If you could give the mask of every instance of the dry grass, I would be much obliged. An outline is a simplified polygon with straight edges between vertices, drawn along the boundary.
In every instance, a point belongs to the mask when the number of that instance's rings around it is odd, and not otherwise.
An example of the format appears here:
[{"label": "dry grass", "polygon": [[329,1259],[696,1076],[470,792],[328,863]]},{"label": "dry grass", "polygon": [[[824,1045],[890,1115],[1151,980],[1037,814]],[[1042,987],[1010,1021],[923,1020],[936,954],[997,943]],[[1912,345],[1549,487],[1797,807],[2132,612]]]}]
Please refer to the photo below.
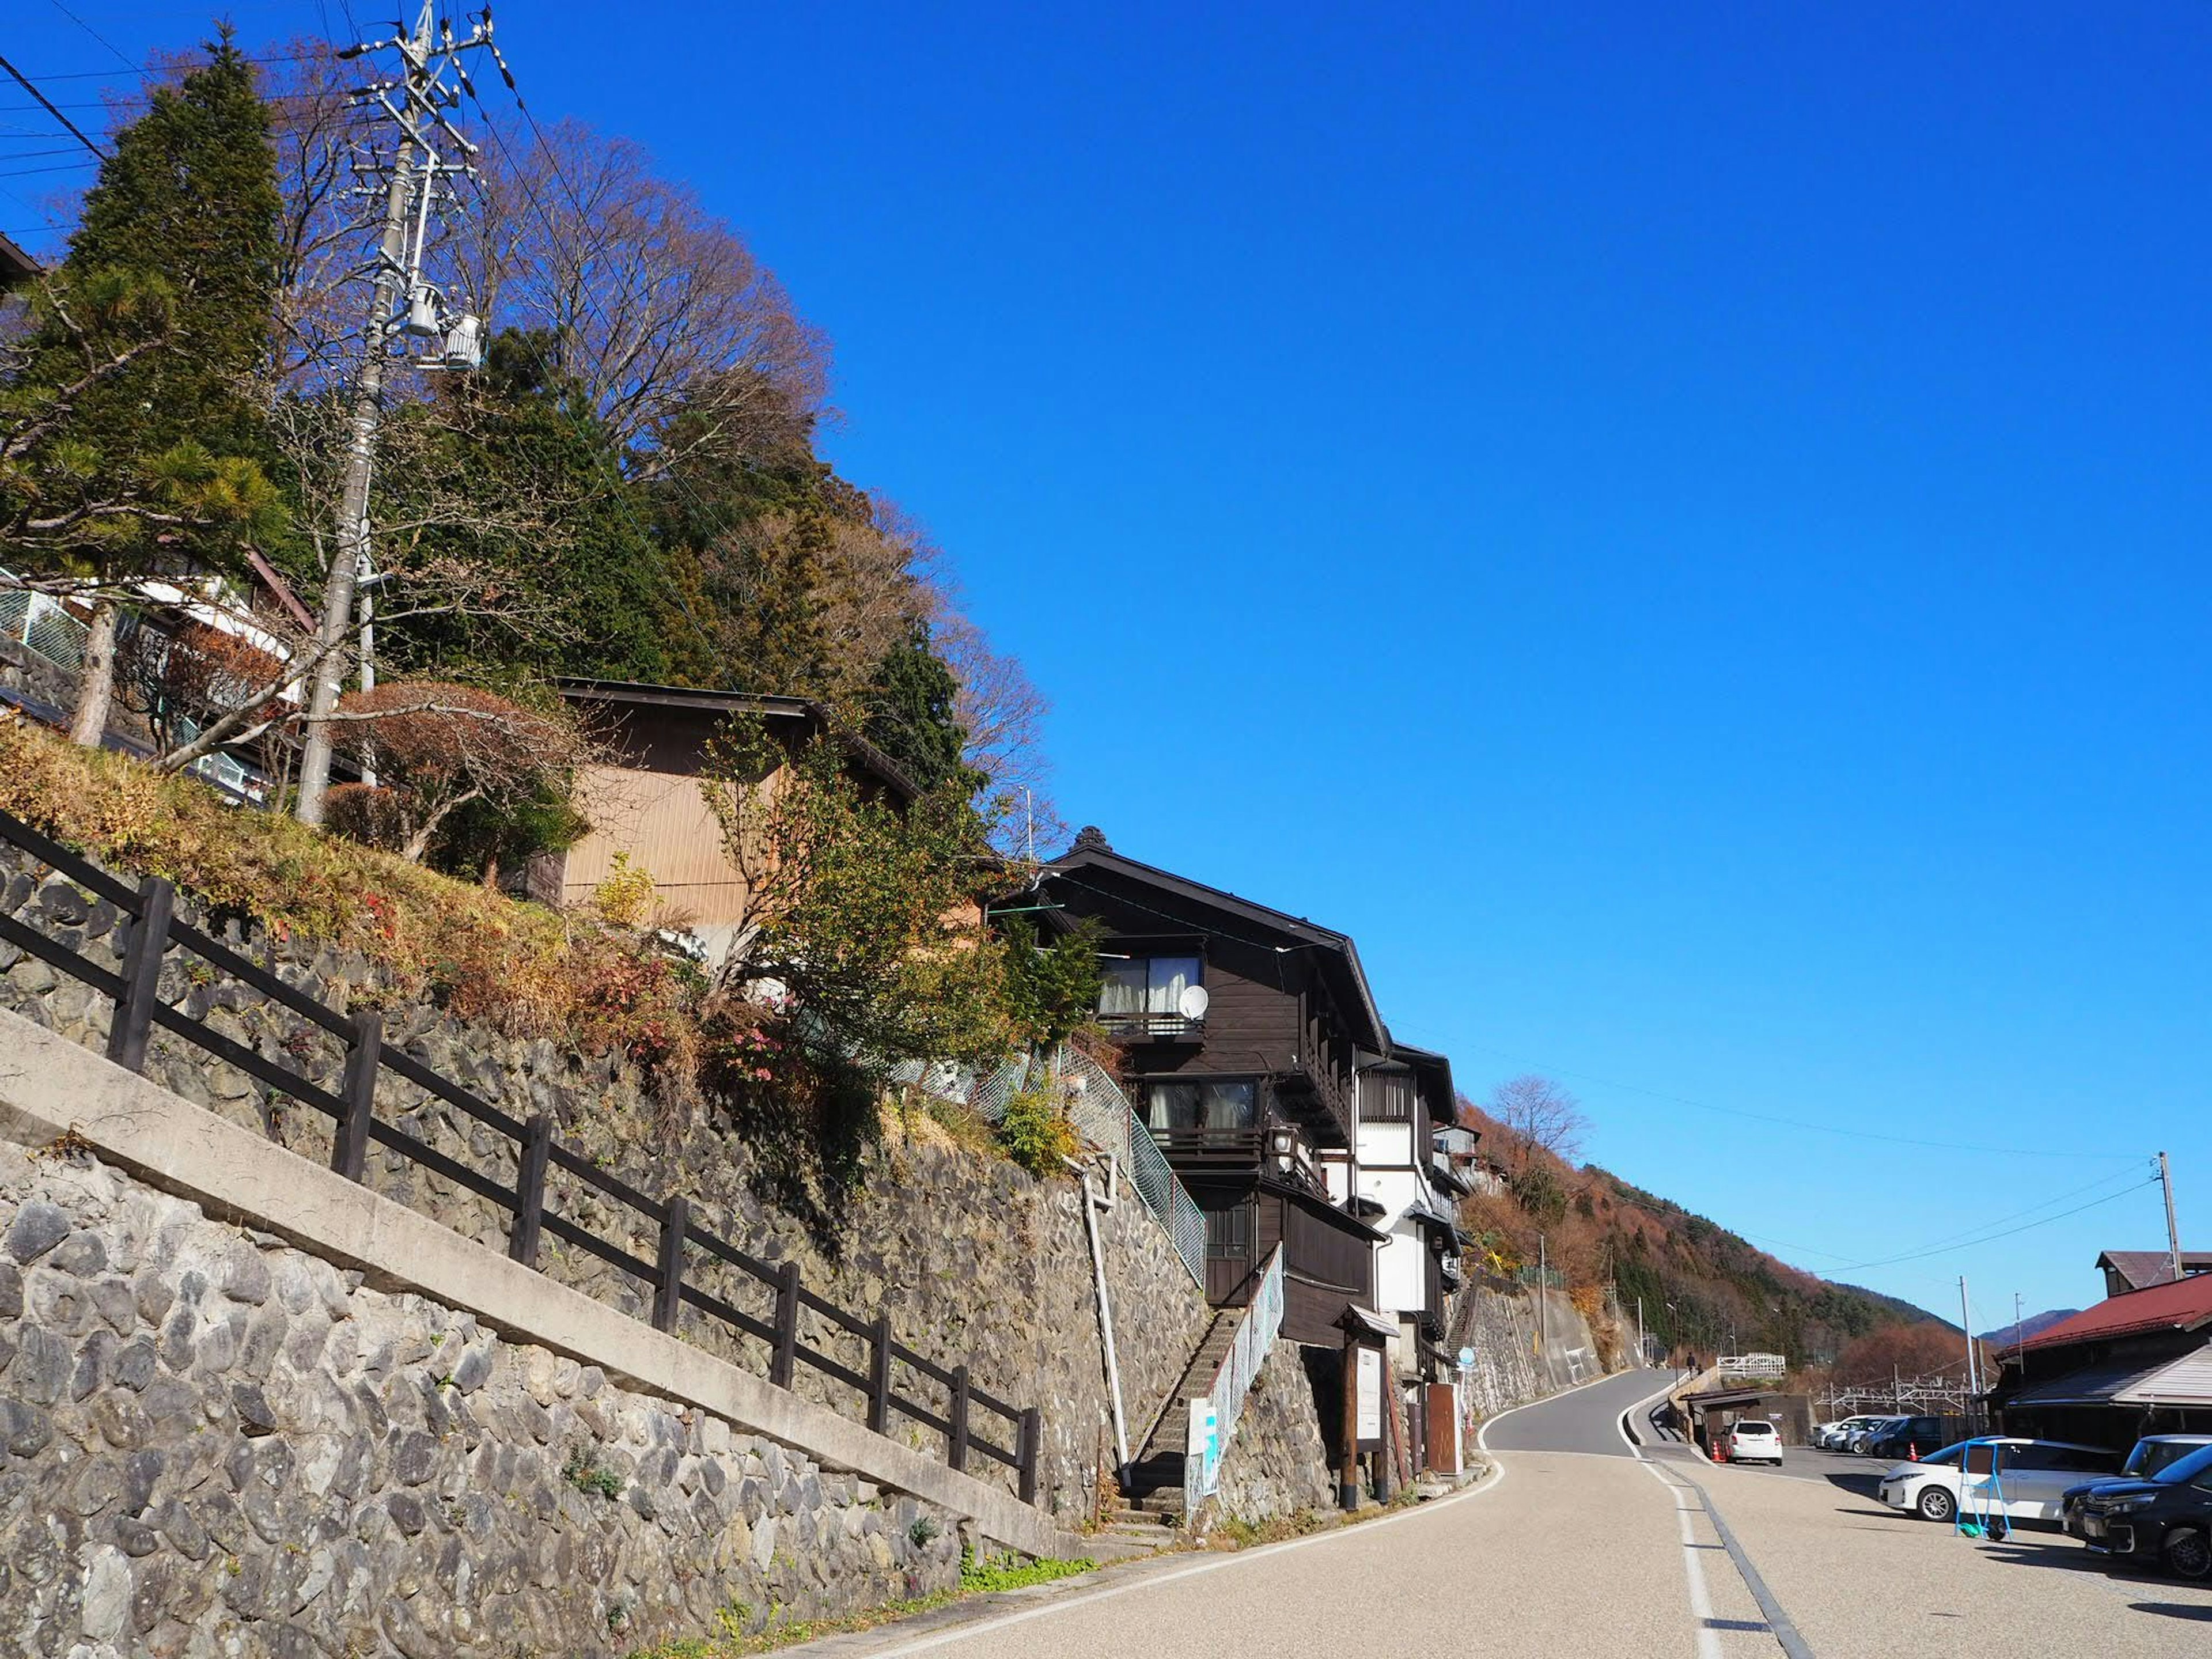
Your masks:
[{"label": "dry grass", "polygon": [[395,997],[436,1001],[463,1018],[483,1020],[514,1035],[561,1036],[592,1052],[615,1049],[688,1081],[696,1041],[684,988],[665,962],[642,951],[634,938],[598,923],[520,902],[270,813],[237,808],[197,780],[161,775],[129,757],[79,748],[21,721],[0,721],[0,807],[120,872],[164,876],[217,911],[251,918],[280,939],[297,937],[358,950],[388,972]]}]

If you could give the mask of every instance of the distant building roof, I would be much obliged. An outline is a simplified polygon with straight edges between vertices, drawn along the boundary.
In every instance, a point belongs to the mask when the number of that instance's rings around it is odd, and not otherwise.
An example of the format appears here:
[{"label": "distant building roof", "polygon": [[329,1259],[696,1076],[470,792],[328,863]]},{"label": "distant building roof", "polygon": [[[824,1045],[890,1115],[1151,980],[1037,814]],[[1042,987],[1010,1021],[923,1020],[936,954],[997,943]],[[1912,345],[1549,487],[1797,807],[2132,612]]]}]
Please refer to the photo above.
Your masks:
[{"label": "distant building roof", "polygon": [[2212,1273],[2198,1273],[2114,1296],[2024,1340],[2021,1348],[2029,1351],[2137,1334],[2194,1331],[2212,1324]]},{"label": "distant building roof", "polygon": [[0,289],[10,289],[38,275],[43,268],[38,261],[3,234],[0,234]]},{"label": "distant building roof", "polygon": [[[2108,1250],[2100,1254],[2094,1266],[2116,1275],[2130,1288],[2138,1290],[2172,1280],[2171,1253],[2164,1250]],[[2185,1275],[2212,1272],[2212,1251],[2183,1251],[2180,1257]]]}]

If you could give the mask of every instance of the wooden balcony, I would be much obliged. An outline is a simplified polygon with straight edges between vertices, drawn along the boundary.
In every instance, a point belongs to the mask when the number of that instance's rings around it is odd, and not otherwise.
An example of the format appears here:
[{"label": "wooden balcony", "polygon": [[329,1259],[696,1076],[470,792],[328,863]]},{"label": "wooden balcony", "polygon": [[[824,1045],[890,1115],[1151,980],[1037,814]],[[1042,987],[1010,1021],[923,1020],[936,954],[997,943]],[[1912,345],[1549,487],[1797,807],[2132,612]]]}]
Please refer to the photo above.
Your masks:
[{"label": "wooden balcony", "polygon": [[1167,1043],[1199,1044],[1205,1040],[1206,1028],[1204,1018],[1193,1019],[1176,1013],[1102,1013],[1098,1018],[1114,1039],[1123,1044]]}]

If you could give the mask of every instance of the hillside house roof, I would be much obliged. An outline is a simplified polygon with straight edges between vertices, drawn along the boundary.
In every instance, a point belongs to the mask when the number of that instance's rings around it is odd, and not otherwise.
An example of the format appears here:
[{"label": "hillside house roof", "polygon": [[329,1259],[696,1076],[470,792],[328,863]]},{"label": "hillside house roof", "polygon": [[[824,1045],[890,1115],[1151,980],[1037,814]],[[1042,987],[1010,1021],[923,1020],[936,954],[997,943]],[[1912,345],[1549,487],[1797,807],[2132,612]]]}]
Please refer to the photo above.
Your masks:
[{"label": "hillside house roof", "polygon": [[2193,1332],[2212,1326],[2212,1273],[2200,1273],[2114,1296],[2028,1338],[2020,1346],[2024,1352],[2137,1335]]},{"label": "hillside house roof", "polygon": [[[807,734],[831,725],[824,706],[807,699],[787,696],[567,677],[554,682],[563,696],[574,702],[599,704],[617,710],[665,711],[705,717],[754,714]],[[913,801],[921,792],[914,780],[883,750],[857,734],[841,732],[838,739],[860,770],[887,787],[901,802]]]},{"label": "hillside house roof", "polygon": [[1069,851],[1046,866],[1044,878],[1076,879],[1086,872],[1131,880],[1183,902],[1208,908],[1228,919],[1278,935],[1286,943],[1277,949],[1311,946],[1333,970],[1328,976],[1344,994],[1352,1026],[1352,1041],[1374,1053],[1388,1053],[1388,1034],[1375,1002],[1355,946],[1349,935],[1115,853],[1096,828],[1085,826]]}]

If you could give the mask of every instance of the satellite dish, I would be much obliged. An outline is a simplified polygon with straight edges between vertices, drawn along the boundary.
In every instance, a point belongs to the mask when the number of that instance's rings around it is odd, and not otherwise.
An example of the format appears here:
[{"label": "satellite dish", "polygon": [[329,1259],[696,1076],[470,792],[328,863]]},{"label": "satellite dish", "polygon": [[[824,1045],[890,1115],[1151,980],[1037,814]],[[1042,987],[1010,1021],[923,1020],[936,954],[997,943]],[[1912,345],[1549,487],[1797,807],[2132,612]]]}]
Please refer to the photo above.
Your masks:
[{"label": "satellite dish", "polygon": [[1202,985],[1192,984],[1184,988],[1178,998],[1177,1011],[1185,1020],[1196,1021],[1204,1019],[1210,1003],[1209,994]]}]

